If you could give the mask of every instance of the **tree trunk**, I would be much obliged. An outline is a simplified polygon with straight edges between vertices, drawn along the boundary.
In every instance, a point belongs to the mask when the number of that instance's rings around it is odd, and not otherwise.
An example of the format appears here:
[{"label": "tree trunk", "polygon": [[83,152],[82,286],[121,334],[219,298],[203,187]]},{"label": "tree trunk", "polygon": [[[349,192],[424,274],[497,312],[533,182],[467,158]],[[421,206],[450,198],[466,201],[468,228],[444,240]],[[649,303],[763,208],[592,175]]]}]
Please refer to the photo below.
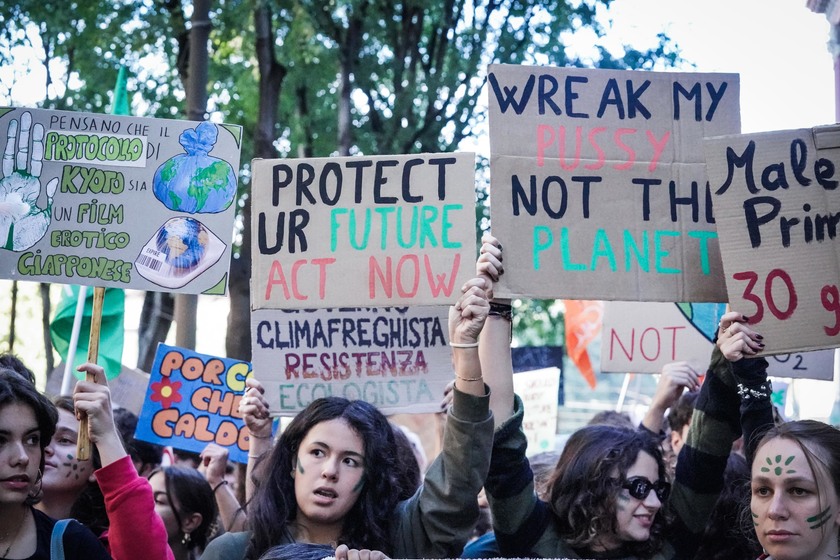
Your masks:
[{"label": "tree trunk", "polygon": [[51,332],[50,325],[51,301],[50,294],[50,284],[46,283],[40,283],[39,287],[42,303],[42,325],[46,363],[46,369],[47,375],[52,372],[55,366],[53,355],[53,348],[50,333]]},{"label": "tree trunk", "polygon": [[[208,54],[208,41],[212,25],[209,14],[211,0],[194,0],[189,37],[189,55],[187,73],[188,79],[186,84],[187,118],[193,121],[205,121],[207,101]],[[198,296],[194,294],[178,294],[175,299],[176,343],[179,347],[195,349],[196,341]]]},{"label": "tree trunk", "polygon": [[[277,158],[278,154],[274,146],[280,93],[287,69],[277,62],[274,49],[274,40],[271,11],[261,3],[254,11],[254,20],[256,35],[256,49],[259,72],[259,99],[258,116],[254,138],[254,158]],[[251,360],[250,319],[251,220],[251,198],[247,192],[244,196],[242,242],[238,258],[232,258],[229,286],[230,296],[230,309],[226,339],[227,357],[245,360]]]},{"label": "tree trunk", "polygon": [[153,365],[158,343],[166,340],[173,319],[174,305],[174,297],[171,293],[147,291],[145,295],[138,333],[138,357],[137,368],[148,373]]}]

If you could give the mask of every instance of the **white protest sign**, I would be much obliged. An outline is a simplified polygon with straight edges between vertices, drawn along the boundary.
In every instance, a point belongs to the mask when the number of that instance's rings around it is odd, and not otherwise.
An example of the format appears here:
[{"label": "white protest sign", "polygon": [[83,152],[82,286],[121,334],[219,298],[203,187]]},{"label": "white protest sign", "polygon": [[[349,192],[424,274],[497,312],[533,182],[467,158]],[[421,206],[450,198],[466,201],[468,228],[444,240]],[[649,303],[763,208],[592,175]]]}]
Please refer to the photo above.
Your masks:
[{"label": "white protest sign", "polygon": [[840,346],[840,243],[837,239],[837,225],[840,220],[840,196],[837,167],[840,163],[840,126],[708,138],[705,143],[705,150],[731,307],[749,316],[751,326],[763,335],[769,353],[788,353]]},{"label": "white protest sign", "polygon": [[[703,373],[707,371],[713,347],[712,342],[720,316],[725,312],[725,304],[693,303],[617,302],[605,302],[601,350],[601,371],[608,372],[659,373],[668,362],[686,361],[698,372]],[[834,350],[825,350],[768,356],[768,374],[772,376],[829,380],[833,378]]]},{"label": "white protest sign", "polygon": [[366,157],[259,160],[253,161],[253,256],[251,304],[253,309],[271,308],[298,309],[349,306],[440,305],[454,303],[460,294],[460,286],[474,275],[475,247],[475,155],[470,153],[449,153]]},{"label": "white protest sign", "polygon": [[703,136],[740,132],[738,75],[600,70],[569,68],[491,65],[488,78],[490,112],[491,184],[493,234],[505,245],[505,271],[496,291],[504,297],[524,297],[645,301],[724,301],[726,294],[702,152]]},{"label": "white protest sign", "polygon": [[226,294],[242,131],[240,126],[51,110],[0,108],[0,143],[4,152],[0,194],[0,201],[7,209],[0,221],[0,276],[11,279],[173,292]]},{"label": "white protest sign", "polygon": [[271,413],[277,415],[294,415],[319,397],[337,396],[368,401],[387,414],[439,412],[446,384],[453,379],[451,351],[448,345],[448,307],[442,306],[403,308],[302,310],[256,310],[252,312],[252,363],[255,377],[264,385]]},{"label": "white protest sign", "polygon": [[516,373],[513,378],[515,392],[522,399],[524,408],[523,425],[523,430],[528,440],[527,455],[531,456],[541,452],[554,450],[557,430],[558,408],[558,393],[560,385],[560,369],[552,367]]}]

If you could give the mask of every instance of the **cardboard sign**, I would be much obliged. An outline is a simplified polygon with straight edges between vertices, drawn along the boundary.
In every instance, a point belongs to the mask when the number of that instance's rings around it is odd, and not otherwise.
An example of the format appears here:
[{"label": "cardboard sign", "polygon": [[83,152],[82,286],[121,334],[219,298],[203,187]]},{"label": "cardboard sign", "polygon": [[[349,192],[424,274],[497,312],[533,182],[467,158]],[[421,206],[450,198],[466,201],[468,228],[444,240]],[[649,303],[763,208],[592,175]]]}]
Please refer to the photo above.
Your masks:
[{"label": "cardboard sign", "polygon": [[229,449],[229,460],[246,463],[249,446],[249,431],[238,412],[239,402],[245,390],[245,381],[251,374],[251,365],[247,362],[205,355],[187,349],[159,344],[150,376],[146,397],[138,422],[135,437],[141,440],[199,453],[211,442]]},{"label": "cardboard sign", "polygon": [[[668,362],[687,361],[697,372],[704,373],[708,369],[715,333],[720,316],[725,312],[726,304],[696,303],[606,302],[605,306],[601,353],[601,369],[605,372],[659,373]],[[768,356],[768,374],[772,376],[829,380],[833,379],[834,350],[818,351]]]},{"label": "cardboard sign", "polygon": [[240,126],[122,116],[45,110],[0,108],[0,144],[4,151],[0,192],[0,201],[8,209],[0,220],[0,275],[8,279],[188,293],[226,294],[242,132]]},{"label": "cardboard sign", "polygon": [[461,285],[474,274],[475,246],[475,155],[470,153],[364,157],[266,160],[253,161],[253,226],[252,308],[324,308],[342,306],[440,305],[456,302]]},{"label": "cardboard sign", "polygon": [[276,415],[295,415],[317,398],[333,396],[365,400],[375,405],[385,414],[439,412],[446,384],[453,379],[452,357],[448,342],[448,306],[401,308],[306,310],[257,310],[252,313],[252,358],[255,374],[265,388],[271,412]]},{"label": "cardboard sign", "polygon": [[495,291],[503,297],[523,297],[647,301],[725,301],[726,294],[702,152],[702,137],[740,132],[738,75],[597,70],[567,68],[491,65],[489,75],[492,222],[493,234],[510,250],[505,252],[505,273]]},{"label": "cardboard sign", "polygon": [[518,373],[513,376],[514,388],[517,395],[522,399],[524,407],[523,430],[528,439],[527,452],[528,457],[541,452],[554,450],[556,445],[557,422],[558,414],[558,395],[560,383],[560,370],[556,368],[547,368]]},{"label": "cardboard sign", "polygon": [[840,126],[823,127],[706,139],[705,148],[731,307],[750,317],[750,324],[763,335],[769,353],[785,353],[840,346],[840,241],[836,240],[840,210],[840,191],[838,187],[840,159]]}]

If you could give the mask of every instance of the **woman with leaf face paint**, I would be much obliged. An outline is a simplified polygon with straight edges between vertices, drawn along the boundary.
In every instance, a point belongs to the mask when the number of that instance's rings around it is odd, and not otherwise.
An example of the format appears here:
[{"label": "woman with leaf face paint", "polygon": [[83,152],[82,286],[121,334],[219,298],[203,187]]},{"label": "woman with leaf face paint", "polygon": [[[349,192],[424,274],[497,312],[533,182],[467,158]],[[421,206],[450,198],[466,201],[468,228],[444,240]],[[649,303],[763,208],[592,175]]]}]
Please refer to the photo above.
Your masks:
[{"label": "woman with leaf face paint", "polygon": [[[370,402],[333,397],[316,399],[293,419],[272,447],[252,468],[255,489],[248,505],[248,532],[228,533],[210,541],[201,560],[255,560],[272,547],[292,543],[326,544],[335,549],[335,558],[442,558],[459,556],[480,514],[475,497],[482,487],[489,465],[493,421],[489,408],[489,391],[482,378],[477,341],[489,310],[482,279],[473,279],[462,286],[462,295],[449,313],[449,338],[455,369],[455,398],[446,420],[443,451],[428,468],[422,486],[404,501],[404,485],[400,485],[394,431],[386,417]],[[259,387],[252,382],[239,406],[256,444],[248,453],[264,448],[258,442],[271,436],[267,410]]]},{"label": "woman with leaf face paint", "polygon": [[770,429],[759,443],[752,468],[750,509],[757,537],[766,553],[762,558],[777,560],[808,560],[840,557],[840,498],[837,484],[840,479],[840,430],[818,421],[804,420],[781,424]]},{"label": "woman with leaf face paint", "polygon": [[[840,431],[824,423],[808,420],[775,424],[766,404],[770,399],[772,388],[766,377],[767,361],[757,355],[764,350],[763,338],[749,326],[749,320],[735,311],[722,316],[718,336],[722,353],[732,364],[733,373],[739,381],[738,389],[741,400],[741,419],[744,430],[747,456],[751,463],[751,489],[750,512],[756,535],[765,552],[760,558],[768,560],[811,560],[840,557],[840,500],[838,483],[840,479]],[[750,433],[763,435],[759,437],[747,437]]]}]

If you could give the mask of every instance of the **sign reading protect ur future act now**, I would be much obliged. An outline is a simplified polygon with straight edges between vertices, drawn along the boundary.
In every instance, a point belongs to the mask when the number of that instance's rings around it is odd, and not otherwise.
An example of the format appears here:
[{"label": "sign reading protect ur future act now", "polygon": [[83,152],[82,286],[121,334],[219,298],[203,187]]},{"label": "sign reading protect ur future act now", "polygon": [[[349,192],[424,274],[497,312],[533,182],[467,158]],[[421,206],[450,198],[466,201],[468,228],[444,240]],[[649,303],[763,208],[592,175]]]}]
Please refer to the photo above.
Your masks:
[{"label": "sign reading protect ur future act now", "polygon": [[506,246],[518,249],[505,252],[505,272],[496,291],[501,296],[644,301],[727,301],[710,191],[705,172],[702,139],[707,136],[740,132],[738,75],[596,70],[569,68],[491,65],[488,80],[490,120],[492,221],[494,235]]},{"label": "sign reading protect ur future act now", "polygon": [[299,309],[356,306],[430,305],[455,303],[461,287],[473,274],[475,254],[475,156],[471,152],[367,157],[253,160],[253,256],[251,302],[253,309],[270,308]]}]

